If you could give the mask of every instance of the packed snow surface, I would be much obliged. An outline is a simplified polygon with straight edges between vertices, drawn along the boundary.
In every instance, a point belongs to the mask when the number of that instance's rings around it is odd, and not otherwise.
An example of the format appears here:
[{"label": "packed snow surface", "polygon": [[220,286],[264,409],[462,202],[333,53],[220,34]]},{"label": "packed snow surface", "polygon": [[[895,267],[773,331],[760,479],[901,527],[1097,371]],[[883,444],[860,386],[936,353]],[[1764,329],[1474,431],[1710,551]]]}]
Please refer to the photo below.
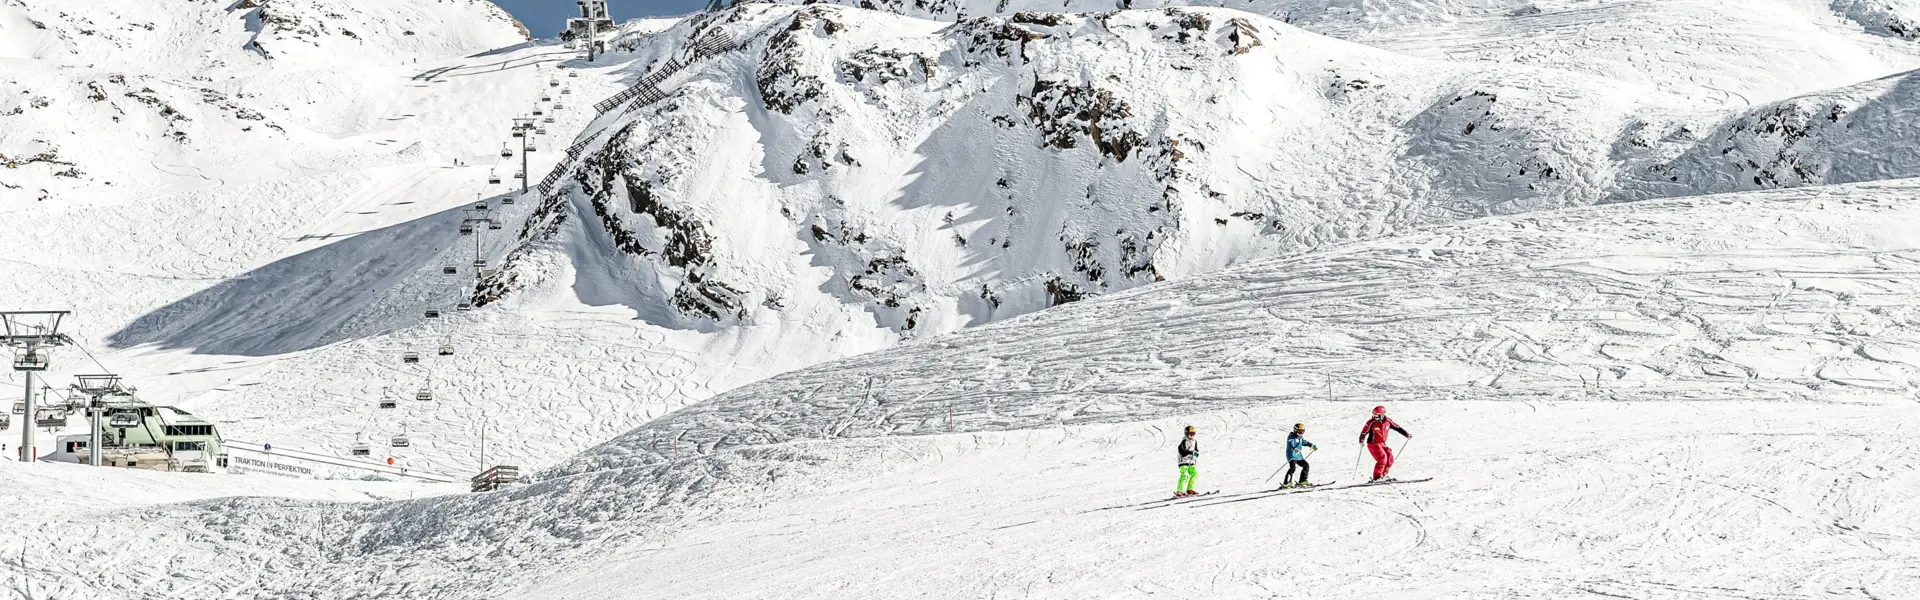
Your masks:
[{"label": "packed snow surface", "polygon": [[[776,377],[679,410],[579,456],[508,492],[377,504],[232,500],[48,519],[0,551],[22,564],[107,561],[136,574],[165,563],[168,576],[145,584],[228,597],[339,598],[413,594],[458,598],[822,597],[847,594],[957,598],[1018,594],[1038,597],[1265,596],[1311,587],[1318,598],[1624,595],[1628,597],[1821,596],[1903,597],[1919,592],[1920,529],[1911,492],[1920,482],[1911,438],[1893,433],[1920,425],[1920,326],[1911,303],[1920,256],[1920,183],[1906,181],[1647,202],[1488,219],[1240,266],[1161,286],[1113,295]],[[1377,403],[1413,432],[1394,475],[1433,482],[1354,488],[1359,420]],[[1317,445],[1314,479],[1336,486],[1292,495],[1266,492],[1290,425],[1304,422]],[[126,580],[17,569],[9,586],[51,597],[153,597]],[[1201,487],[1221,494],[1167,506],[1178,429],[1188,423],[1202,431]],[[151,539],[166,552],[124,555],[126,538]]]},{"label": "packed snow surface", "polygon": [[[738,6],[685,18],[626,22],[597,61],[525,32],[493,4],[477,0],[0,1],[0,309],[75,308],[49,384],[105,369],[125,375],[146,397],[217,420],[228,438],[337,457],[370,442],[375,459],[457,480],[490,463],[526,466],[533,482],[484,495],[433,484],[136,473],[47,464],[0,466],[9,535],[0,536],[0,590],[26,598],[1199,597],[1903,597],[1920,595],[1914,430],[1920,375],[1913,275],[1920,264],[1920,58],[1913,3],[1902,0],[1269,0],[1215,4],[950,0]],[[1355,489],[1358,419],[1378,403],[1416,433],[1394,474],[1434,481]],[[1308,424],[1319,491],[1264,492],[1291,424]],[[1202,430],[1201,487],[1222,493],[1168,507],[1176,432],[1189,423]],[[507,124],[544,110],[527,154]]]}]

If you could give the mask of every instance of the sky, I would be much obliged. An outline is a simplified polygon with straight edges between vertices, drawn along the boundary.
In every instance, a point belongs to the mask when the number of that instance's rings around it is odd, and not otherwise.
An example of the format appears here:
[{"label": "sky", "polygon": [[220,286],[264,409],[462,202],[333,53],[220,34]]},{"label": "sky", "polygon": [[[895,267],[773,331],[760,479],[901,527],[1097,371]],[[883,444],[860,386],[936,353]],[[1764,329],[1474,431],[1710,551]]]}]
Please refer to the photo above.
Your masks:
[{"label": "sky", "polygon": [[[557,35],[565,26],[565,19],[578,16],[578,8],[573,0],[493,0],[499,5],[515,16],[537,37],[551,37]],[[617,22],[637,17],[682,15],[696,11],[706,6],[706,0],[608,0],[610,14]]]}]

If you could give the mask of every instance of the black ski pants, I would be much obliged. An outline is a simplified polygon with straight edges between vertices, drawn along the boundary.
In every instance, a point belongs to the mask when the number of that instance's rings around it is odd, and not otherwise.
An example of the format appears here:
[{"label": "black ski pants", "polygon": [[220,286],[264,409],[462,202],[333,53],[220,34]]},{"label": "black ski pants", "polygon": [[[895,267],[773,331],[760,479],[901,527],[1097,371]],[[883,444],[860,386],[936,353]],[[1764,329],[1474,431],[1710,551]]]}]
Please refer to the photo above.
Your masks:
[{"label": "black ski pants", "polygon": [[1308,473],[1310,466],[1305,459],[1289,461],[1286,474],[1283,479],[1283,483],[1288,484],[1294,483],[1293,475],[1297,467],[1300,475],[1297,481],[1302,482],[1310,481]]}]

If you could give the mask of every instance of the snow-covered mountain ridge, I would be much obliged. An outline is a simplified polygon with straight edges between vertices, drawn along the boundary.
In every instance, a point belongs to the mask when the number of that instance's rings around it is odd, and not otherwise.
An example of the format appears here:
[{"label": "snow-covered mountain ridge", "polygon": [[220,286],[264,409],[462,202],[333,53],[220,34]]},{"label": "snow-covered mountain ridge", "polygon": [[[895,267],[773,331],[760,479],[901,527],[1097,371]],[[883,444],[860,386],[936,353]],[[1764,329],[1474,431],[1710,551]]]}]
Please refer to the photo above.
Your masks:
[{"label": "snow-covered mountain ridge", "polygon": [[[1205,272],[1250,258],[1285,254],[1456,219],[1625,200],[1919,176],[1910,111],[1915,74],[1908,73],[1741,110],[1681,110],[1647,87],[1559,69],[1413,59],[1320,36],[1251,13],[1203,8],[991,15],[944,23],[846,7],[744,5],[692,20],[655,36],[666,54],[715,28],[751,43],[684,76],[668,100],[597,123],[568,186],[549,199],[548,215],[587,215],[635,269],[630,294],[647,299],[643,317],[660,325],[704,329],[773,320],[795,296],[820,294],[866,311],[877,325],[912,336],[1023,314],[1092,295]],[[509,271],[511,279],[537,281],[551,275]]]}]

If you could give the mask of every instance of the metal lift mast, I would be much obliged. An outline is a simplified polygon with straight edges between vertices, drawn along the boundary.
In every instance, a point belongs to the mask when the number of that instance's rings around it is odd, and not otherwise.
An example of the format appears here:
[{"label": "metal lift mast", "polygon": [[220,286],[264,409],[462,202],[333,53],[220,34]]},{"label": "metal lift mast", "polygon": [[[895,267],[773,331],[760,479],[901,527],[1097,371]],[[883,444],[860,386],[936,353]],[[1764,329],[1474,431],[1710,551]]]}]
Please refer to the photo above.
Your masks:
[{"label": "metal lift mast", "polygon": [[24,350],[13,361],[13,370],[25,373],[24,415],[20,451],[20,462],[34,462],[37,458],[34,436],[37,424],[30,420],[37,417],[35,397],[38,374],[47,370],[50,363],[48,353],[54,347],[71,344],[72,340],[58,331],[61,321],[71,312],[67,311],[0,311],[0,344]]}]

